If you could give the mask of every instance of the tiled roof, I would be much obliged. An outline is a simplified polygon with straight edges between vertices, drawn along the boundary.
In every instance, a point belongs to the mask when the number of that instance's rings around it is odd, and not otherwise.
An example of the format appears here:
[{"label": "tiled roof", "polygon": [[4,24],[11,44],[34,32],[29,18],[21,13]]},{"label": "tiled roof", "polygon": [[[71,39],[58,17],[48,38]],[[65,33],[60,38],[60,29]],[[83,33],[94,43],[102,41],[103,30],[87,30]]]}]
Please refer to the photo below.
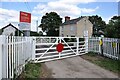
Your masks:
[{"label": "tiled roof", "polygon": [[81,17],[67,21],[61,24],[64,25],[75,24],[80,20],[83,18]]},{"label": "tiled roof", "polygon": [[21,31],[10,23],[11,24],[9,24],[6,26],[2,28],[2,30],[10,26],[14,28],[22,33],[24,32]]}]

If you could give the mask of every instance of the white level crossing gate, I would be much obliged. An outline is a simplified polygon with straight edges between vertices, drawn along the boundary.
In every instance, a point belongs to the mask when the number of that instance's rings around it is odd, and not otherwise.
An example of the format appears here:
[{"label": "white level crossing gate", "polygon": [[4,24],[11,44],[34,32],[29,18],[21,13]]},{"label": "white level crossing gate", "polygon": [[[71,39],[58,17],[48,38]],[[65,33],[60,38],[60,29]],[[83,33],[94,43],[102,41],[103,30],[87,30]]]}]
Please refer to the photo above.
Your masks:
[{"label": "white level crossing gate", "polygon": [[[35,39],[34,37],[35,49],[35,56],[34,53],[32,57],[35,63],[43,62],[48,61],[60,59],[65,58],[76,56],[84,54],[87,52],[87,48],[86,44],[87,46],[87,40],[86,42],[85,38],[71,37],[36,37]],[[63,49],[62,52],[58,52],[56,49],[59,43],[61,43],[63,45]]]}]

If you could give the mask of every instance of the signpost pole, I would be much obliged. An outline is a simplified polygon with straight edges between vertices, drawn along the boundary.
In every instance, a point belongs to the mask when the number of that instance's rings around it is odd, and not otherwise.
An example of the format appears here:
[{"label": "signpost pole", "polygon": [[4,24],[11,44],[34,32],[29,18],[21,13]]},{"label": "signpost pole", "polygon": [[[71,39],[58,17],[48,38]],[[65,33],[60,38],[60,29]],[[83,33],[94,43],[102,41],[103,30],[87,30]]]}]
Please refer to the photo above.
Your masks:
[{"label": "signpost pole", "polygon": [[31,27],[30,29],[31,25],[31,13],[24,12],[20,11],[20,25],[19,26],[20,30],[23,30],[24,32],[24,36],[30,36],[30,31]]}]

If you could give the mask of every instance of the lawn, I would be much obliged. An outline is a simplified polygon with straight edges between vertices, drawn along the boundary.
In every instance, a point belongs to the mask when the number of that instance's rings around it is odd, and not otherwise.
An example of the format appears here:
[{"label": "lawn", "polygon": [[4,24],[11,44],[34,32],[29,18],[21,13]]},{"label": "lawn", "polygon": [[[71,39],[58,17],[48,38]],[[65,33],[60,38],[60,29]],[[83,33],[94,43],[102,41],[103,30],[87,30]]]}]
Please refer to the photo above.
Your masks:
[{"label": "lawn", "polygon": [[82,56],[81,57],[99,66],[113,72],[119,74],[120,76],[120,60],[115,60],[105,57],[101,57],[103,56],[96,54],[98,53],[89,52],[89,53]]},{"label": "lawn", "polygon": [[41,64],[39,63],[40,64],[36,63],[30,63],[26,64],[25,68],[25,72],[24,70],[23,72],[20,76],[19,78],[24,78],[25,80],[27,79],[30,80],[28,79],[40,78],[40,74],[41,70],[40,72],[41,68]]}]

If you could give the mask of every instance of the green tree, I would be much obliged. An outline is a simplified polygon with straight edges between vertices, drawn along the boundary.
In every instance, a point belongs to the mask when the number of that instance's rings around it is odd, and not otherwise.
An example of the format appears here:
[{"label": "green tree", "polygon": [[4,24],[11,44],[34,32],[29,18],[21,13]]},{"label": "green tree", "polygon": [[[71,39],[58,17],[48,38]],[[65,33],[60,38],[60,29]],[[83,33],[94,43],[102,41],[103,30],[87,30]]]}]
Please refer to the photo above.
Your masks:
[{"label": "green tree", "polygon": [[40,34],[36,32],[32,31],[30,31],[30,36],[40,36]]},{"label": "green tree", "polygon": [[93,25],[93,36],[99,36],[99,30],[100,30],[104,31],[106,26],[105,20],[104,22],[101,17],[97,15],[93,16],[95,15],[92,16],[89,16],[89,19]]},{"label": "green tree", "polygon": [[39,35],[42,36],[43,36],[43,32],[41,31],[39,31]]},{"label": "green tree", "polygon": [[109,20],[109,22],[106,27],[105,32],[106,36],[112,38],[120,38],[120,16],[114,16],[110,19],[112,20]]},{"label": "green tree", "polygon": [[60,26],[62,22],[62,18],[60,18],[60,16],[55,12],[49,12],[51,13],[47,13],[42,17],[41,24],[38,26],[42,28],[43,32],[46,32],[47,34],[47,36],[59,36],[59,26]]}]

